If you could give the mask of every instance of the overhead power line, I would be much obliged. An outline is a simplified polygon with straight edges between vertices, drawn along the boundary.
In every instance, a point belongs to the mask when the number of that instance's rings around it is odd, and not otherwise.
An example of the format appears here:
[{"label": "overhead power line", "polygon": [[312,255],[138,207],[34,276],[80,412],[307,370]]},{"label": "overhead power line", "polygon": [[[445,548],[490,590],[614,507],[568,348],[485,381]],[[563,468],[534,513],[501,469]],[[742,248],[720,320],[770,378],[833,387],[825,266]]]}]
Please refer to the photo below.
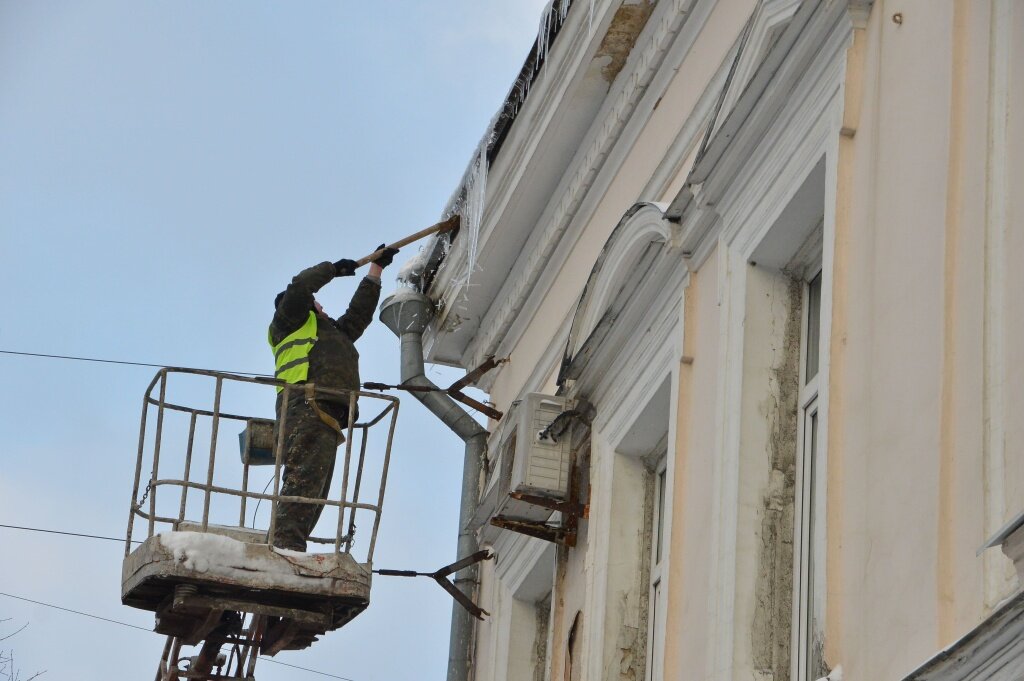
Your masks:
[{"label": "overhead power line", "polygon": [[218,371],[222,373],[229,373],[265,377],[269,377],[271,375],[257,372],[198,369],[191,367],[180,367],[168,364],[162,364],[109,359],[39,353],[5,350],[0,350],[0,354],[41,358],[55,359],[134,366],[160,368],[174,368],[207,371]]},{"label": "overhead power line", "polygon": [[[0,528],[14,529],[70,536],[107,540],[123,543],[124,539],[120,538],[80,533],[65,531],[31,527],[0,524]],[[132,543],[143,543],[140,541],[136,540],[132,540]]]},{"label": "overhead power line", "polygon": [[150,629],[136,625],[83,612],[60,606],[15,595],[3,592],[0,592],[0,596],[4,596],[9,598],[59,610],[70,613],[131,628],[149,632]]},{"label": "overhead power line", "polygon": [[[36,600],[0,591],[1,596],[50,608],[77,615],[151,633],[151,630],[145,627],[84,612],[41,601]],[[261,660],[272,663],[344,681],[354,681],[353,679],[313,669],[278,661],[268,657],[260,656]]]}]

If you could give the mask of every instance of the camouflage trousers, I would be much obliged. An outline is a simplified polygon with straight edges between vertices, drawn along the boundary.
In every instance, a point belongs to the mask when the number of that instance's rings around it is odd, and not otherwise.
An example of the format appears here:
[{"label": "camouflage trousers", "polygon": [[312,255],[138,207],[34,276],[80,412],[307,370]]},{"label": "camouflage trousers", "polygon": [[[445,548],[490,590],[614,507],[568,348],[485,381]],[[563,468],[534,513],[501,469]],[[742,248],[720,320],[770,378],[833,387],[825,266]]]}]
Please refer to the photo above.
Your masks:
[{"label": "camouflage trousers", "polygon": [[[319,417],[312,407],[298,398],[289,405],[285,424],[284,453],[284,469],[281,491],[281,495],[326,499],[335,465],[337,448],[341,440],[339,434]],[[276,508],[274,546],[300,551],[306,551],[307,540],[314,528],[324,508],[323,504],[280,502]]]}]

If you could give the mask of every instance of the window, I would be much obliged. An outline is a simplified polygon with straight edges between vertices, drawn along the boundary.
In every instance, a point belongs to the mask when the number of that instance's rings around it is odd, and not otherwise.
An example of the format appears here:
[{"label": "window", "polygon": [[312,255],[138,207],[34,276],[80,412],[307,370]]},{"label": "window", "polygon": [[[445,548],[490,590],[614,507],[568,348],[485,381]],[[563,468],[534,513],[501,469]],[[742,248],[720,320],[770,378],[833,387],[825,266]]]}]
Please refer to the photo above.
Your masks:
[{"label": "window", "polygon": [[653,468],[654,475],[651,532],[651,548],[649,582],[648,653],[647,651],[646,678],[650,681],[661,681],[663,677],[663,647],[666,605],[665,582],[667,547],[666,527],[667,459],[663,454]]},{"label": "window", "polygon": [[819,269],[803,286],[803,319],[801,339],[801,371],[798,401],[798,430],[794,558],[795,563],[794,586],[794,618],[792,656],[795,681],[813,681],[823,675],[821,620],[824,585],[821,558],[824,536],[820,513],[823,484],[821,477],[820,424],[818,404],[820,373],[822,275]]},{"label": "window", "polygon": [[[531,539],[524,543],[517,542],[518,550],[505,546],[504,555],[517,554],[514,560],[504,562],[495,575],[509,588],[509,599],[502,599],[501,607],[508,609],[507,630],[501,624],[494,630],[494,635],[503,640],[506,657],[503,679],[510,681],[547,681],[550,666],[552,599],[556,554],[555,544]],[[500,651],[504,646],[493,639]]]}]

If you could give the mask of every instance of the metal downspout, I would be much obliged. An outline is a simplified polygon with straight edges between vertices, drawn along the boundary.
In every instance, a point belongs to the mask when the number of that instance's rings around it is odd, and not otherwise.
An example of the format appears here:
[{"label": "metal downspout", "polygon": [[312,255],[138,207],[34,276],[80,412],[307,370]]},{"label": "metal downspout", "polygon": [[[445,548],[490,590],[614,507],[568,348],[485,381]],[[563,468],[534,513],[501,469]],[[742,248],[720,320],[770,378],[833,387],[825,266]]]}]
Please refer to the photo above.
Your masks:
[{"label": "metal downspout", "polygon": [[[442,391],[410,393],[465,442],[464,462],[460,504],[457,558],[469,556],[478,550],[475,534],[469,527],[479,499],[479,481],[482,458],[486,450],[487,431],[450,397]],[[386,299],[380,307],[380,320],[401,339],[401,384],[437,388],[425,375],[422,342],[422,334],[433,314],[433,307],[429,298],[410,289],[403,289]],[[472,656],[475,621],[472,615],[457,603],[453,603],[451,622],[447,681],[469,681]],[[472,600],[478,579],[478,565],[472,565],[455,574],[455,585]]]}]

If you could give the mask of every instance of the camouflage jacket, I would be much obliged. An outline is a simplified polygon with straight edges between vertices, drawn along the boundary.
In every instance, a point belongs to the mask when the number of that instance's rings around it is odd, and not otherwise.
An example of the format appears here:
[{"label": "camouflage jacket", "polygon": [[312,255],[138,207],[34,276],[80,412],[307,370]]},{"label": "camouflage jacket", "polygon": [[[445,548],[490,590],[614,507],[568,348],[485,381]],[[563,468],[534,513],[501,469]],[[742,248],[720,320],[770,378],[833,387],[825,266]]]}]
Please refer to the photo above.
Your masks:
[{"label": "camouflage jacket", "polygon": [[[340,389],[359,389],[360,383],[358,364],[359,355],[355,343],[372,321],[379,298],[381,288],[380,279],[367,277],[361,281],[345,313],[335,320],[323,315],[318,316],[317,340],[310,352],[308,380],[320,387]],[[333,263],[324,262],[302,271],[292,279],[279,303],[270,326],[270,340],[274,345],[301,327],[306,321],[313,306],[313,294],[336,277]]]}]

